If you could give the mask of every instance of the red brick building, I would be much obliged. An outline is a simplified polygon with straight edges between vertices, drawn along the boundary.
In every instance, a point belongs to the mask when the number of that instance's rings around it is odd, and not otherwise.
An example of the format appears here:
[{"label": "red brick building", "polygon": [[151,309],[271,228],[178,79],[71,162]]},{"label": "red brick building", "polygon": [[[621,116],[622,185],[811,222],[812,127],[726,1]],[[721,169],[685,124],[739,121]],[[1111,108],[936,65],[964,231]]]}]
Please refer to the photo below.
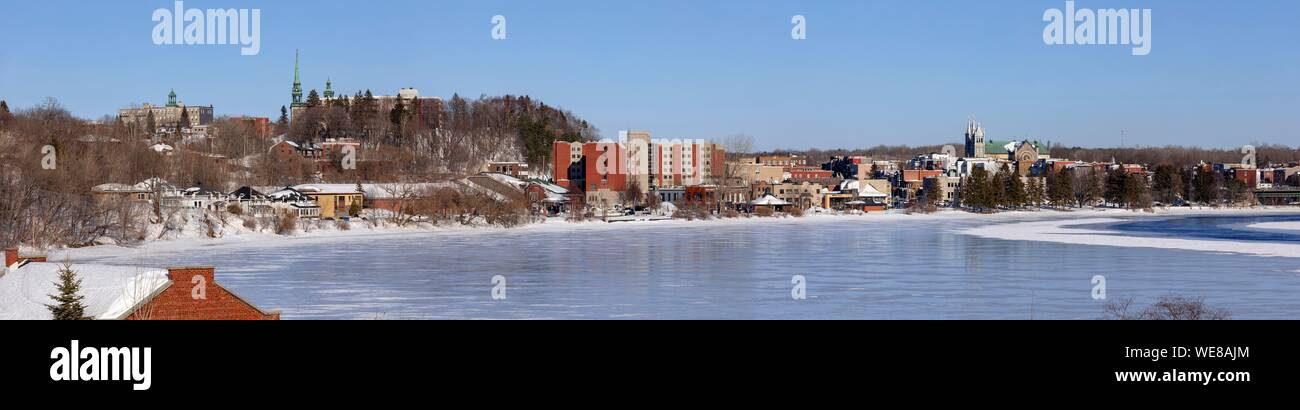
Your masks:
[{"label": "red brick building", "polygon": [[793,181],[814,180],[833,178],[834,174],[832,170],[824,170],[818,167],[812,166],[787,166],[784,171],[790,174],[789,179]]},{"label": "red brick building", "polygon": [[[88,317],[105,320],[280,320],[280,313],[276,311],[264,311],[215,281],[214,267],[186,267],[170,268],[166,271],[131,267],[71,264],[71,268],[82,282],[81,292]],[[36,320],[51,319],[44,304],[50,294],[56,293],[55,283],[64,265],[60,263],[47,263],[44,256],[20,256],[18,249],[5,249],[5,267],[0,268],[0,319]]]},{"label": "red brick building", "polygon": [[[179,267],[168,269],[167,275],[169,282],[144,301],[132,308],[122,319],[129,320],[280,320],[279,311],[264,311],[219,284],[215,280],[215,269],[211,267]],[[201,300],[199,297],[199,288],[203,288]]]}]

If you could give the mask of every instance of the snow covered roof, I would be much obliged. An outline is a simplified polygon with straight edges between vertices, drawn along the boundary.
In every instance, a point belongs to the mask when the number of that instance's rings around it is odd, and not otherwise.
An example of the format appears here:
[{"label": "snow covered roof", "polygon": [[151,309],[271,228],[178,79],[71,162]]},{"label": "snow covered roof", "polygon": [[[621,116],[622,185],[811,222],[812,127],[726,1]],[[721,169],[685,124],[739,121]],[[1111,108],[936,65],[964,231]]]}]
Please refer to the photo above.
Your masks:
[{"label": "snow covered roof", "polygon": [[163,191],[176,191],[175,187],[164,180],[157,178],[151,178],[132,185],[117,183],[108,183],[102,184],[92,187],[92,192],[101,192],[105,193],[112,192],[152,192],[156,189]]},{"label": "snow covered roof", "polygon": [[390,199],[414,196],[422,196],[427,193],[431,193],[437,189],[448,188],[456,189],[461,185],[454,181],[443,181],[441,182],[397,183],[373,183],[361,184],[366,198],[375,199]]},{"label": "snow covered roof", "polygon": [[102,193],[125,192],[137,192],[141,191],[134,186],[118,183],[105,183],[92,187],[92,192]]},{"label": "snow covered roof", "polygon": [[[139,303],[143,302],[170,283],[166,271],[147,268],[73,264],[71,268],[82,281],[80,292],[83,297],[87,316],[99,319],[118,319],[130,313]],[[58,263],[28,263],[19,267],[11,267],[5,275],[0,277],[0,320],[39,320],[50,319],[51,315],[45,304],[52,303],[49,295],[57,293],[55,282],[62,265]]]},{"label": "snow covered roof", "polygon": [[305,194],[358,194],[357,188],[357,184],[305,184],[292,187],[294,189]]},{"label": "snow covered roof", "polygon": [[307,197],[291,187],[288,187],[283,189],[277,190],[265,195],[270,199],[278,201],[296,201],[307,200]]},{"label": "snow covered roof", "polygon": [[841,182],[837,188],[838,192],[855,191],[858,193],[857,197],[876,198],[884,198],[888,196],[875,188],[871,185],[855,179],[849,179]]},{"label": "snow covered roof", "polygon": [[160,178],[154,177],[140,182],[134,185],[136,188],[150,191],[157,189],[163,191],[175,190],[174,185]]},{"label": "snow covered roof", "polygon": [[175,150],[172,146],[162,143],[158,143],[151,146],[150,148],[156,152],[161,153]]},{"label": "snow covered roof", "polygon": [[860,184],[858,192],[859,192],[859,197],[880,198],[884,198],[888,196],[887,194],[883,193],[876,189],[873,185],[869,184]]},{"label": "snow covered roof", "polygon": [[503,183],[509,184],[521,190],[524,189],[528,182],[510,175],[501,173],[489,172],[482,174],[488,177]]},{"label": "snow covered roof", "polygon": [[786,201],[782,200],[771,195],[763,195],[765,196],[756,199],[749,202],[749,205],[762,206],[779,206],[790,205],[790,203]]}]

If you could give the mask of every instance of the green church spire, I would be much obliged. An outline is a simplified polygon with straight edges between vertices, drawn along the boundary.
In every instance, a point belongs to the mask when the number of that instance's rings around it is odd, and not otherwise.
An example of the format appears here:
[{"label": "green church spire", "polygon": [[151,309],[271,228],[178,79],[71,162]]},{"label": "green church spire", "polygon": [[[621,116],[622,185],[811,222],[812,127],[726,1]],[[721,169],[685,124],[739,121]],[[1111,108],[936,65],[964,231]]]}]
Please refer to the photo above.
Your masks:
[{"label": "green church spire", "polygon": [[177,96],[173,88],[168,95],[168,101],[166,105],[168,107],[175,107],[179,106],[177,99]]},{"label": "green church spire", "polygon": [[323,95],[325,99],[329,100],[333,99],[335,94],[332,89],[332,84],[331,80],[327,77],[326,87]]},{"label": "green church spire", "polygon": [[304,104],[302,100],[303,93],[301,83],[299,77],[299,54],[297,50],[295,50],[295,61],[294,80],[292,90],[292,102],[291,106],[296,107],[303,106]]}]

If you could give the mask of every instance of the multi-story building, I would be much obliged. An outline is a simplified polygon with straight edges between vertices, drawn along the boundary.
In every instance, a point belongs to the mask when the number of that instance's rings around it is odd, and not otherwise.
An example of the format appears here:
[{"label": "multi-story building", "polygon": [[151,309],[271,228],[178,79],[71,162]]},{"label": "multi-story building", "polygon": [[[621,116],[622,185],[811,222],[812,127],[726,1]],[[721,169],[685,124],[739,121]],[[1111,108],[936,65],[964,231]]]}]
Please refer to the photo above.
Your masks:
[{"label": "multi-story building", "polygon": [[807,158],[805,157],[793,154],[787,155],[774,155],[760,156],[756,158],[756,163],[764,165],[775,166],[807,166]]},{"label": "multi-story building", "polygon": [[647,131],[623,131],[621,141],[582,142],[555,141],[553,148],[553,177],[557,185],[573,190],[585,192],[587,203],[596,206],[608,206],[622,202],[628,188],[633,186],[643,194],[670,188],[695,186],[709,183],[724,174],[725,152],[720,145],[701,140],[653,140]]},{"label": "multi-story building", "polygon": [[[187,127],[191,129],[199,129],[213,123],[213,106],[188,106],[178,101],[176,93],[172,90],[169,94],[167,103],[163,106],[157,106],[147,103],[138,108],[127,108],[119,110],[119,117],[124,124],[131,125],[143,125],[148,123],[148,119],[152,115],[156,128],[172,127],[179,123],[183,118],[188,119],[188,124],[181,124],[182,127]],[[158,130],[149,130],[153,132]]]}]

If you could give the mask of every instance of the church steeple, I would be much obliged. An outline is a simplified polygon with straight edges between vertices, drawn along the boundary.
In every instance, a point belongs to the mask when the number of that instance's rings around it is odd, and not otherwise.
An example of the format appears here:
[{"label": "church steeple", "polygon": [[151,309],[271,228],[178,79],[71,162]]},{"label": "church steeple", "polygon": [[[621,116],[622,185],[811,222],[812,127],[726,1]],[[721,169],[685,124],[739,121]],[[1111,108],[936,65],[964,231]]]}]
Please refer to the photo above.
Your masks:
[{"label": "church steeple", "polygon": [[177,96],[173,88],[168,95],[168,101],[166,105],[168,107],[176,107],[180,104],[178,104]]},{"label": "church steeple", "polygon": [[305,105],[302,99],[303,93],[299,75],[299,54],[297,50],[295,50],[295,61],[294,80],[292,90],[292,102],[291,106],[296,107],[304,106]]},{"label": "church steeple", "polygon": [[332,85],[331,80],[327,77],[326,87],[323,95],[326,100],[332,100],[335,94],[332,89]]}]

